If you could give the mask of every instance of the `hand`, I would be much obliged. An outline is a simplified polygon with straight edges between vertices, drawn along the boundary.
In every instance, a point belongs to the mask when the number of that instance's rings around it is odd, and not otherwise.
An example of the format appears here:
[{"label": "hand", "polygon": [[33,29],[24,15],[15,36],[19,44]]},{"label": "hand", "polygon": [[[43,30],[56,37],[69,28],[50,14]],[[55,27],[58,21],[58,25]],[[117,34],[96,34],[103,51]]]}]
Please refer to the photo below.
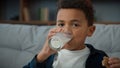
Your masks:
[{"label": "hand", "polygon": [[109,58],[108,64],[109,63],[110,64],[110,68],[120,68],[120,59],[118,58],[113,57]]},{"label": "hand", "polygon": [[49,46],[48,42],[51,37],[56,34],[56,33],[61,31],[61,29],[55,28],[54,28],[50,30],[47,37],[46,41],[42,49],[38,54],[37,57],[37,61],[39,62],[43,62],[45,60],[51,55],[57,52],[53,50],[49,47]]}]

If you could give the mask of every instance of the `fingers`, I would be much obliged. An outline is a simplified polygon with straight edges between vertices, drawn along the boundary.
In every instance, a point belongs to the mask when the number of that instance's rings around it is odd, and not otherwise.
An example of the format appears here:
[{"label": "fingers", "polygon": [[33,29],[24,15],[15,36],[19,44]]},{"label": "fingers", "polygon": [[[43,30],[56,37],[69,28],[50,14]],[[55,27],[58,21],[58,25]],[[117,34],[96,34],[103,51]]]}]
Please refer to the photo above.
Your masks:
[{"label": "fingers", "polygon": [[54,35],[59,32],[61,32],[62,29],[58,28],[54,28],[50,30],[48,34],[48,38],[52,37]]},{"label": "fingers", "polygon": [[110,68],[120,68],[120,59],[118,58],[109,58],[109,62],[108,63],[110,64]]},{"label": "fingers", "polygon": [[57,28],[53,28],[49,30],[48,36],[41,51],[40,52],[40,56],[42,52],[42,55],[46,55],[47,57],[51,55],[52,54],[56,53],[57,51],[52,50],[49,46],[49,43],[48,42],[51,37],[56,34],[56,33],[61,31],[62,30]]},{"label": "fingers", "polygon": [[118,58],[109,58],[109,63],[111,64],[120,63],[120,59]]}]

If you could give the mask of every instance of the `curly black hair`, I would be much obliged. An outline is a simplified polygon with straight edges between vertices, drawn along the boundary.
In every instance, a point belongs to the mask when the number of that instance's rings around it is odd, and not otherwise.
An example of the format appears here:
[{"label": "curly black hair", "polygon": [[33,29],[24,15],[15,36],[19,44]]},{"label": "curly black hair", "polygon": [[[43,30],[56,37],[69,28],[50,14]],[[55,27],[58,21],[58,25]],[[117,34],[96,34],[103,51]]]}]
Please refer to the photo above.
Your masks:
[{"label": "curly black hair", "polygon": [[85,15],[87,20],[88,20],[88,24],[89,26],[93,25],[94,19],[94,12],[92,4],[90,0],[59,0],[58,3],[58,12],[60,8],[61,9],[68,9],[66,8],[71,9],[78,9],[83,11]]}]

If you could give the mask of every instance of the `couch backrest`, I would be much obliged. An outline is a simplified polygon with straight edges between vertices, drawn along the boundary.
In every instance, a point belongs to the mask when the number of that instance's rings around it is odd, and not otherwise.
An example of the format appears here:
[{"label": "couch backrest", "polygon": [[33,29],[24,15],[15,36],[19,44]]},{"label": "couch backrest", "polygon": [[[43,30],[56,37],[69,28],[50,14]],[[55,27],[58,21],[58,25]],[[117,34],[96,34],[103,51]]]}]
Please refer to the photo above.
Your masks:
[{"label": "couch backrest", "polygon": [[96,24],[96,29],[92,37],[89,37],[86,39],[86,43],[90,43],[91,44],[96,48],[104,51],[111,57],[119,57],[120,59],[120,24],[115,24],[117,25],[113,24],[109,25],[100,24]]},{"label": "couch backrest", "polygon": [[49,29],[53,27],[54,26],[42,26],[26,25],[18,25],[4,24],[0,24],[0,68],[22,68],[22,66],[26,64],[39,52],[43,45],[47,34]]},{"label": "couch backrest", "polygon": [[[20,25],[4,24],[0,24],[0,56],[0,68],[20,68],[29,62],[30,62],[33,57],[39,52],[42,47],[44,43],[48,32],[50,28],[52,28],[55,26],[43,26],[27,25]],[[86,39],[86,43],[90,43],[91,44],[96,48],[104,51],[110,56],[119,57],[120,59],[120,29],[120,25],[108,25],[98,24],[94,24],[96,25],[96,29],[95,32],[92,37],[90,37]]]}]

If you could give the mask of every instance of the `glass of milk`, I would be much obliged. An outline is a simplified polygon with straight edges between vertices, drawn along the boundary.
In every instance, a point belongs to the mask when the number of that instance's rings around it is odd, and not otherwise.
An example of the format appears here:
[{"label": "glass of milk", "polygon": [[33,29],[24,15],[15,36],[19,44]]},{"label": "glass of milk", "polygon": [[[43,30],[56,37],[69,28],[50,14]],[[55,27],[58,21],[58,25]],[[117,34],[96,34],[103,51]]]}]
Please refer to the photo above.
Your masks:
[{"label": "glass of milk", "polygon": [[60,32],[58,33],[57,33],[53,36],[51,37],[49,41],[49,45],[51,49],[59,51],[59,49],[60,51],[62,47],[72,39],[72,35],[65,33]]}]

